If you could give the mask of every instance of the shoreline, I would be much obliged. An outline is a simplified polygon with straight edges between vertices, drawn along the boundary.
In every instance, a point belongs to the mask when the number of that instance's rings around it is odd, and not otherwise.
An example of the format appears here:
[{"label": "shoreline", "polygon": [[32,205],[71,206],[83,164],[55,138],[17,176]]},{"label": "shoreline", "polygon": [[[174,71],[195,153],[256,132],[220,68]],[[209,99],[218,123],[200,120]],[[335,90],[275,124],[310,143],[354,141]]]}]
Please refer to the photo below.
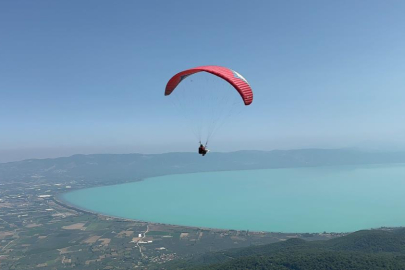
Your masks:
[{"label": "shoreline", "polygon": [[256,234],[267,234],[290,235],[323,235],[327,234],[332,235],[338,235],[342,236],[347,235],[353,233],[357,231],[366,230],[377,230],[390,229],[405,228],[405,226],[397,226],[393,227],[389,226],[383,226],[375,228],[366,228],[358,230],[347,232],[326,232],[328,231],[320,232],[287,232],[265,231],[243,230],[230,229],[226,229],[207,227],[190,226],[184,225],[173,224],[154,222],[125,218],[117,216],[103,214],[98,212],[85,209],[79,207],[69,203],[60,198],[60,196],[65,193],[61,193],[50,198],[50,199],[60,206],[79,212],[86,214],[94,215],[98,217],[110,218],[122,221],[132,222],[136,222],[141,223],[146,225],[165,226],[179,228],[195,229],[212,231],[219,232],[227,232],[229,231],[244,232],[248,231],[249,233]]},{"label": "shoreline", "polygon": [[[94,215],[100,217],[115,219],[121,221],[136,222],[148,225],[165,226],[179,228],[195,229],[212,231],[219,232],[226,232],[230,231],[243,232],[247,232],[254,234],[266,234],[291,235],[299,236],[300,235],[323,235],[327,234],[332,235],[347,235],[356,231],[344,232],[289,232],[263,231],[247,230],[227,229],[207,227],[192,226],[173,224],[154,222],[139,220],[104,214],[94,211],[82,208],[79,207],[64,200],[60,197],[66,193],[61,193],[56,195],[51,198],[54,202],[63,207],[79,212],[86,214]],[[365,230],[371,230],[376,228],[370,228],[368,229],[362,229]],[[385,228],[384,226],[379,228]]]},{"label": "shoreline", "polygon": [[[321,234],[319,233],[295,233],[279,232],[259,231],[243,230],[229,229],[225,229],[206,227],[190,226],[174,224],[163,223],[155,222],[145,221],[134,219],[125,218],[117,216],[103,214],[101,213],[85,209],[79,207],[69,203],[60,198],[61,193],[51,198],[50,199],[59,205],[66,208],[79,212],[107,218],[115,219],[123,221],[136,222],[151,225],[167,226],[171,227],[182,228],[194,229],[214,231],[218,232],[219,231],[227,232],[228,231],[235,231],[240,232],[245,231],[249,231],[249,233],[260,234],[268,233],[271,234],[299,235],[304,234]],[[347,234],[352,232],[345,232],[343,233],[330,233],[333,234]]]},{"label": "shoreline", "polygon": [[[388,228],[401,228],[405,226],[385,226],[362,228],[350,231],[344,231],[340,232],[323,230],[316,232],[285,232],[275,231],[240,229],[222,228],[208,227],[174,224],[141,220],[134,218],[129,218],[107,214],[83,208],[68,201],[63,198],[63,195],[72,192],[80,190],[100,187],[115,186],[126,184],[129,184],[166,176],[203,173],[230,172],[235,172],[225,170],[223,171],[211,171],[201,172],[181,173],[160,175],[131,180],[111,185],[98,185],[89,187],[79,188],[63,192],[53,195],[52,199],[58,204],[64,207],[75,211],[93,215],[102,217],[115,219],[123,221],[138,222],[138,223],[154,225],[193,229],[216,231],[236,231],[241,232],[248,231],[252,233],[265,233],[274,234],[297,235],[322,235],[327,234],[346,235],[361,230],[372,230]],[[367,164],[345,165],[338,165],[340,167],[352,167],[376,165],[386,166],[387,165],[395,166],[400,165],[404,165],[405,163],[396,163],[384,164],[378,163],[380,164]],[[287,169],[285,168],[267,168],[265,169],[254,169],[254,171],[261,170],[268,170]],[[336,165],[325,165],[318,167],[326,168],[331,167],[335,167]],[[298,167],[295,169],[301,169],[310,168],[312,167]]]}]

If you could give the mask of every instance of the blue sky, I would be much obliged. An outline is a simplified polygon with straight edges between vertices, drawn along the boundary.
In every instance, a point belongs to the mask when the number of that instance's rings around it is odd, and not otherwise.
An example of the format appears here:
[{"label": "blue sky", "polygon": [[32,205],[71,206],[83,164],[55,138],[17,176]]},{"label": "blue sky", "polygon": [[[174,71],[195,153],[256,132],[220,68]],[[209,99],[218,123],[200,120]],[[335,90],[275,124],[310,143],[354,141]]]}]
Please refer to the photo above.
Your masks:
[{"label": "blue sky", "polygon": [[62,156],[77,153],[124,153],[133,152],[154,153],[176,151],[195,151],[196,143],[191,133],[182,123],[183,119],[173,112],[173,106],[163,94],[166,81],[176,72],[195,66],[212,64],[230,67],[243,75],[251,83],[255,96],[254,103],[242,112],[238,121],[219,131],[211,145],[217,151],[228,151],[244,149],[286,149],[316,147],[323,148],[357,147],[371,149],[405,149],[405,15],[405,1],[283,1],[0,1],[0,162],[26,158]]}]

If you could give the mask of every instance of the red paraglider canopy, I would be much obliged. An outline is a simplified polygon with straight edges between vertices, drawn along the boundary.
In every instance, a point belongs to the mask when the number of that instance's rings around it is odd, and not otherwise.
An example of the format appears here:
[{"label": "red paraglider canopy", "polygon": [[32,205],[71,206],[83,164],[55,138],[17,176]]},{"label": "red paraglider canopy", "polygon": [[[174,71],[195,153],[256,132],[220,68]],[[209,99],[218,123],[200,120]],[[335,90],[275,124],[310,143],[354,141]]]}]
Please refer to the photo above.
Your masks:
[{"label": "red paraglider canopy", "polygon": [[239,93],[243,100],[246,105],[250,105],[253,100],[253,93],[249,84],[245,78],[237,72],[225,67],[217,66],[199,66],[201,67],[192,68],[178,73],[172,77],[169,81],[166,86],[165,93],[166,96],[171,94],[184,78],[195,73],[202,72],[207,72],[215,75],[225,80],[231,84]]}]

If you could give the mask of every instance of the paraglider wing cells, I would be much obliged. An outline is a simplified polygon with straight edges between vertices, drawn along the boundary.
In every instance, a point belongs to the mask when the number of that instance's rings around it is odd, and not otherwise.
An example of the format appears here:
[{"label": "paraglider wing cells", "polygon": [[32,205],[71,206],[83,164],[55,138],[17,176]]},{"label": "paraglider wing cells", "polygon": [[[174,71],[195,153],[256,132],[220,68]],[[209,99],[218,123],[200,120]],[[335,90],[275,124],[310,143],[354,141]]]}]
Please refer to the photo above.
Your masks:
[{"label": "paraglider wing cells", "polygon": [[242,98],[245,105],[250,105],[253,100],[253,93],[249,84],[245,78],[237,72],[225,67],[217,66],[199,66],[201,67],[192,68],[178,73],[172,77],[169,81],[166,86],[165,93],[166,96],[171,94],[180,83],[182,80],[191,75],[198,72],[207,72],[217,76],[225,80],[231,84],[238,92]]}]

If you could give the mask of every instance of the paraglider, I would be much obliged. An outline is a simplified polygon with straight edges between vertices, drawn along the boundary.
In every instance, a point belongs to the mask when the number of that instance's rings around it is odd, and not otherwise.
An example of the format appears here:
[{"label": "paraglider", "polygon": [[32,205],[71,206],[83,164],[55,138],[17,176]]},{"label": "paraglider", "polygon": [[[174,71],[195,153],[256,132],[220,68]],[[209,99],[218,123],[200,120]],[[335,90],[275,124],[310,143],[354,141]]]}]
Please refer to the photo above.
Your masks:
[{"label": "paraglider", "polygon": [[[251,104],[253,100],[253,92],[247,80],[239,73],[231,69],[225,67],[211,66],[200,66],[182,71],[173,76],[168,82],[165,89],[165,96],[178,93],[178,98],[176,106],[181,110],[188,106],[193,102],[198,102],[198,104],[185,111],[181,111],[185,118],[190,117],[191,126],[198,126],[194,130],[195,135],[199,139],[200,145],[198,153],[204,156],[210,151],[206,148],[208,141],[216,130],[226,121],[233,112],[235,107],[240,107],[241,103],[236,101],[231,102],[236,95],[226,89],[230,86],[235,89],[242,99],[244,105],[247,106]],[[191,94],[196,89],[204,86],[205,81],[201,82],[193,83],[193,79],[197,76],[190,76],[199,73],[208,73],[207,77],[217,77],[228,83],[217,82],[212,86],[203,88],[200,92],[200,96],[191,95],[190,99],[186,100],[186,96]],[[186,77],[190,80],[187,89],[181,90],[178,89],[181,82],[186,81]],[[199,110],[201,108],[202,115],[201,119],[195,119],[194,116]],[[206,140],[205,145],[201,144],[202,139]],[[203,139],[203,130],[206,133]],[[211,78],[207,78],[206,81],[211,80]],[[197,105],[202,104],[202,106]]]}]

